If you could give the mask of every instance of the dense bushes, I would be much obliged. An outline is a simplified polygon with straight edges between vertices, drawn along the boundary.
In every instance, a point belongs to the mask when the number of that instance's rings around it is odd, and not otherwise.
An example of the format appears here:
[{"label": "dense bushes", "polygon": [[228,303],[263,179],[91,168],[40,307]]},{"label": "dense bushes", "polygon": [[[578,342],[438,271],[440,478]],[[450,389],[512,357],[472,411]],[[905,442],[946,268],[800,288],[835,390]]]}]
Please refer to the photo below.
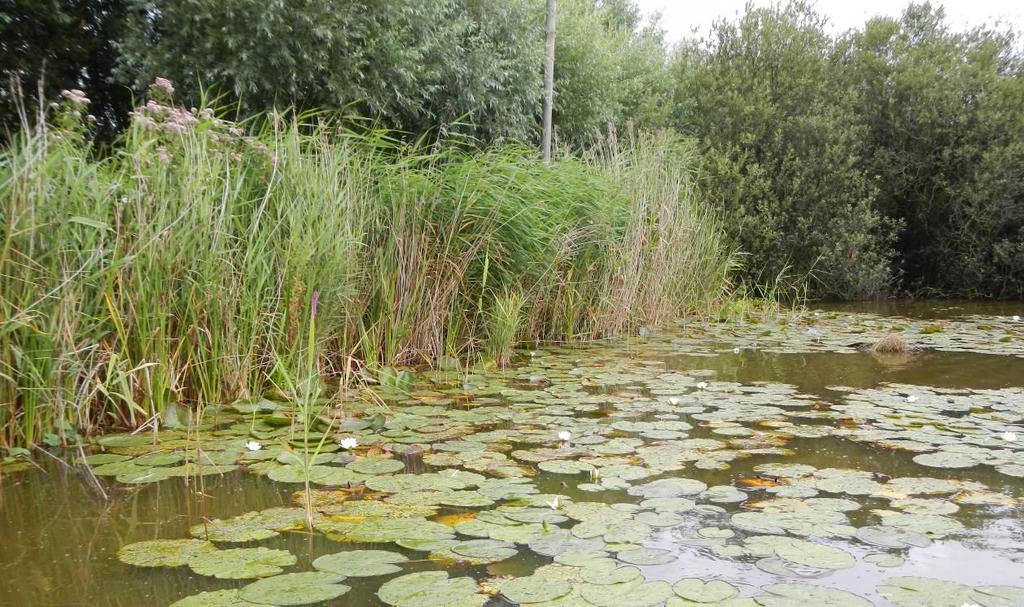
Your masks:
[{"label": "dense bushes", "polygon": [[871,296],[890,284],[889,249],[892,227],[875,211],[876,186],[858,163],[865,148],[865,129],[859,125],[850,100],[835,84],[836,71],[831,42],[819,17],[798,4],[784,9],[751,9],[737,23],[718,23],[713,40],[681,56],[677,76],[685,104],[680,104],[675,117],[677,128],[697,136],[704,146],[703,182],[706,194],[726,212],[728,228],[750,259],[746,266],[755,283],[785,275],[808,276],[815,294],[854,297]]},{"label": "dense bushes", "polygon": [[174,403],[209,403],[262,395],[274,382],[279,360],[294,366],[312,321],[316,323],[318,357],[325,376],[342,376],[357,368],[428,362],[440,356],[503,361],[514,342],[537,339],[574,339],[618,334],[688,313],[713,311],[725,293],[732,261],[717,221],[693,194],[693,147],[666,134],[606,140],[583,158],[564,156],[545,166],[532,151],[508,146],[477,150],[399,144],[386,132],[351,133],[327,124],[284,120],[274,115],[248,136],[235,124],[166,104],[170,83],[160,81],[154,91],[161,99],[138,109],[124,137],[104,156],[96,158],[80,118],[86,100],[69,93],[53,125],[25,131],[0,156],[0,377],[0,443],[32,443],[53,429],[89,429],[115,423],[136,426]]},{"label": "dense bushes", "polygon": [[[646,129],[669,126],[700,140],[700,187],[727,220],[729,234],[745,252],[746,280],[758,284],[784,275],[807,281],[813,295],[852,298],[902,292],[1024,298],[1024,65],[1018,35],[1007,29],[949,30],[939,8],[912,4],[900,19],[879,18],[843,35],[834,35],[811,5],[797,1],[760,9],[751,6],[742,17],[717,23],[707,40],[688,40],[670,53],[656,24],[644,23],[630,0],[560,0],[555,89],[555,132],[562,145],[580,151],[611,124]],[[480,144],[515,141],[533,146],[537,141],[544,3],[532,0],[299,0],[285,3],[248,0],[81,0],[56,4],[41,0],[13,0],[0,16],[1,77],[19,76],[30,96],[42,76],[46,100],[62,88],[81,88],[93,101],[97,123],[111,135],[126,123],[129,93],[138,94],[156,76],[171,77],[179,86],[179,101],[191,106],[213,96],[245,116],[275,107],[339,110],[367,118],[380,127],[407,131],[402,137],[466,135]],[[14,94],[0,92],[0,122],[9,127],[18,122]]]},{"label": "dense bushes", "polygon": [[673,70],[678,84],[674,120],[677,127],[703,142],[706,193],[725,210],[729,231],[750,257],[746,265],[751,280],[762,281],[784,271],[809,277],[814,295],[852,298],[883,294],[900,288],[943,295],[1024,296],[1024,72],[1018,40],[1013,34],[989,29],[952,33],[944,23],[942,12],[927,5],[911,5],[900,20],[873,19],[863,29],[838,38],[828,34],[821,17],[806,4],[795,2],[766,9],[750,9],[739,20],[716,23],[711,39],[680,49]]}]

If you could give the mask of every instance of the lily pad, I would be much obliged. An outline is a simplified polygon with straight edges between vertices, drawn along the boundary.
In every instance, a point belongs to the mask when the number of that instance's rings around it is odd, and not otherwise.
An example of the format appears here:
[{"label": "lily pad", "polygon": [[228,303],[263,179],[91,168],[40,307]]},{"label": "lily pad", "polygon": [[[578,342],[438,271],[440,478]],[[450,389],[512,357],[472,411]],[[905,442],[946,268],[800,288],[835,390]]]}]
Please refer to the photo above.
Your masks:
[{"label": "lily pad", "polygon": [[175,539],[171,540],[149,540],[126,545],[121,548],[117,554],[119,560],[130,565],[141,567],[177,567],[185,565],[193,558],[204,553],[216,551],[216,547],[211,542],[195,539]]},{"label": "lily pad", "polygon": [[344,580],[344,576],[322,572],[300,572],[280,575],[263,579],[246,585],[239,590],[239,598],[259,605],[286,606],[312,604],[330,600],[338,597],[349,591],[351,587],[338,583]]},{"label": "lily pad", "polygon": [[677,559],[676,555],[667,550],[652,548],[640,548],[629,550],[621,551],[616,554],[617,559],[623,562],[635,565],[646,566],[661,565],[673,562]]},{"label": "lily pad", "polygon": [[400,553],[381,550],[351,550],[319,557],[313,561],[312,566],[318,570],[350,577],[368,577],[391,574],[400,571],[401,567],[396,564],[405,562],[409,559]]},{"label": "lily pad", "polygon": [[346,468],[358,473],[370,475],[378,475],[392,473],[403,470],[405,466],[403,462],[397,459],[377,457],[358,459],[346,465]]},{"label": "lily pad", "polygon": [[183,598],[171,604],[170,607],[252,607],[253,604],[240,598],[239,593],[237,589],[229,589],[213,591],[203,592]]},{"label": "lily pad", "polygon": [[811,605],[818,607],[874,607],[871,602],[857,595],[838,589],[801,584],[772,584],[763,587],[764,594],[755,596],[754,600],[764,607],[804,607]]},{"label": "lily pad", "polygon": [[673,585],[672,589],[679,597],[698,603],[713,603],[727,600],[737,595],[739,591],[732,585],[719,580],[713,580],[706,582],[698,578],[686,578]]},{"label": "lily pad", "polygon": [[409,574],[390,580],[381,586],[377,593],[381,601],[394,607],[467,607],[471,605],[482,605],[489,597],[477,593],[477,584],[472,578],[466,577],[449,578],[448,573],[441,571],[426,571]]},{"label": "lily pad", "polygon": [[627,604],[633,607],[651,607],[661,604],[674,594],[671,587],[668,583],[661,581],[645,582],[642,577],[636,580],[624,583],[603,585],[590,584],[588,583],[580,585],[580,593],[585,600],[597,607],[620,607]]},{"label": "lily pad", "polygon": [[569,594],[573,587],[567,581],[545,576],[532,575],[526,577],[516,578],[502,584],[501,593],[512,603],[523,605],[523,604],[540,603],[554,600]]},{"label": "lily pad", "polygon": [[453,545],[451,549],[455,554],[474,559],[481,559],[490,562],[496,562],[514,557],[518,552],[514,544],[505,541],[486,539],[481,539],[477,540],[471,540]]},{"label": "lily pad", "polygon": [[286,550],[256,547],[254,548],[240,548],[202,552],[192,557],[188,562],[189,567],[197,574],[224,579],[247,579],[273,576],[282,573],[284,567],[296,564],[297,558]]}]

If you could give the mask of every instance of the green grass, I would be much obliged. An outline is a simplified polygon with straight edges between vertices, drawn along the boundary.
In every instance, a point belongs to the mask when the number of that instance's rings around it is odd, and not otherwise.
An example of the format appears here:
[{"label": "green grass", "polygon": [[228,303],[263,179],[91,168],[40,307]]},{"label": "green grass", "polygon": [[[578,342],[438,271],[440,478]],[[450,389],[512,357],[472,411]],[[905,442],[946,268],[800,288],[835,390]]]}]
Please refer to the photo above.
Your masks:
[{"label": "green grass", "polygon": [[[640,135],[602,142],[580,158],[564,155],[545,166],[532,150],[511,146],[488,149],[401,143],[390,132],[348,131],[324,119],[267,117],[244,136],[238,125],[213,118],[184,119],[164,105],[139,111],[132,126],[112,148],[99,155],[84,134],[76,108],[64,107],[51,123],[23,130],[0,155],[0,424],[2,445],[30,445],[114,427],[137,427],[164,414],[172,404],[194,406],[254,398],[285,382],[280,370],[306,368],[307,336],[316,329],[315,365],[322,378],[347,379],[354,368],[429,364],[442,356],[507,358],[517,342],[589,339],[617,335],[689,314],[714,313],[726,298],[734,260],[715,217],[694,195],[693,147],[667,135]],[[313,319],[309,304],[313,291],[319,292],[319,313]]]}]

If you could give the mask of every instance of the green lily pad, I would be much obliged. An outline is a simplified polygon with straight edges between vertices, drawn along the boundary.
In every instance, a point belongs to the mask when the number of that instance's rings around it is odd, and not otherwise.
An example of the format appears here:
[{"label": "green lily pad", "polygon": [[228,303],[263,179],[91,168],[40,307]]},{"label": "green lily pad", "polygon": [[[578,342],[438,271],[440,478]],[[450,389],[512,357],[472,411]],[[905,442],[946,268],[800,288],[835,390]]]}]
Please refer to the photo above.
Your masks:
[{"label": "green lily pad", "polygon": [[240,598],[239,593],[237,589],[222,590],[203,592],[189,596],[172,603],[170,607],[252,607],[253,604]]},{"label": "green lily pad", "polygon": [[420,519],[411,518],[407,519],[370,519],[357,523],[349,531],[330,538],[339,541],[362,543],[378,543],[393,542],[399,540],[413,540],[448,539],[454,537],[451,528],[436,522]]},{"label": "green lily pad", "polygon": [[977,466],[979,463],[978,459],[969,454],[956,452],[938,451],[939,452],[927,453],[918,455],[913,458],[916,463],[926,466],[946,469],[959,468],[967,468]]},{"label": "green lily pad", "polygon": [[639,548],[630,550],[621,551],[616,554],[616,558],[623,562],[635,565],[645,566],[662,565],[674,562],[678,557],[670,551],[661,549],[649,548]]},{"label": "green lily pad", "polygon": [[770,584],[761,589],[768,594],[757,595],[753,598],[756,602],[765,607],[805,607],[811,605],[818,607],[874,607],[871,602],[855,594],[837,589],[801,584]]},{"label": "green lily pad", "polygon": [[334,599],[348,592],[351,587],[338,583],[344,580],[344,576],[322,572],[301,572],[280,575],[263,579],[246,585],[239,590],[239,598],[259,605],[286,606],[312,604]]},{"label": "green lily pad", "polygon": [[672,589],[678,596],[696,603],[713,603],[727,600],[732,598],[738,594],[738,589],[728,583],[718,580],[706,582],[698,578],[686,578],[673,585]]},{"label": "green lily pad", "polygon": [[950,581],[921,577],[906,576],[886,579],[886,584],[877,587],[877,592],[887,600],[900,607],[960,607],[965,604],[977,604],[974,599],[975,593],[972,587]]},{"label": "green lily pad", "polygon": [[587,583],[600,585],[625,583],[633,581],[641,577],[641,573],[638,568],[631,566],[618,567],[614,560],[608,559],[605,561],[595,561],[583,567],[581,573],[581,579]]},{"label": "green lily pad", "polygon": [[566,581],[555,578],[532,575],[526,577],[516,578],[501,584],[501,593],[511,602],[520,605],[553,601],[570,593],[572,586]]},{"label": "green lily pad", "polygon": [[886,553],[873,553],[866,555],[863,559],[864,561],[870,563],[883,567],[890,568],[902,566],[905,562],[904,558],[900,556]]},{"label": "green lily pad", "polygon": [[705,491],[709,487],[704,483],[698,480],[683,478],[668,478],[656,480],[645,484],[632,487],[627,491],[631,495],[647,498],[671,498],[696,495]]},{"label": "green lily pad", "polygon": [[273,576],[282,573],[284,567],[296,564],[297,558],[286,550],[272,549],[261,547],[240,548],[202,552],[189,559],[188,565],[197,574],[224,579],[247,579]]},{"label": "green lily pad", "polygon": [[395,564],[406,562],[409,558],[399,553],[381,550],[352,550],[321,556],[314,560],[312,566],[318,570],[350,577],[367,577],[391,574],[400,571],[401,567]]},{"label": "green lily pad", "polygon": [[409,574],[390,580],[381,586],[377,593],[378,598],[383,602],[394,607],[468,607],[472,605],[481,605],[489,598],[485,595],[477,594],[477,583],[470,577],[449,578],[448,573],[441,571],[426,571]]},{"label": "green lily pad", "polygon": [[888,548],[902,548],[911,546],[918,547],[927,547],[933,542],[927,535],[910,530],[881,525],[859,527],[856,532],[857,539],[873,545]]},{"label": "green lily pad", "polygon": [[471,540],[453,545],[451,548],[452,552],[458,555],[474,559],[478,559],[485,560],[489,562],[496,562],[514,557],[518,552],[514,544],[504,541],[488,539],[481,539],[477,540]]},{"label": "green lily pad", "polygon": [[397,459],[377,457],[358,459],[346,465],[346,468],[358,473],[370,475],[379,475],[397,472],[403,470],[405,466],[403,462]]},{"label": "green lily pad", "polygon": [[175,539],[171,540],[149,540],[126,545],[121,548],[117,554],[119,560],[127,564],[140,567],[177,567],[185,565],[194,557],[207,552],[212,552],[218,550],[211,542],[195,539]]},{"label": "green lily pad", "polygon": [[664,581],[646,582],[640,578],[630,582],[615,584],[599,585],[586,583],[580,585],[580,593],[585,600],[597,607],[620,607],[627,604],[633,607],[651,607],[661,604],[674,595],[671,586]]},{"label": "green lily pad", "polygon": [[775,553],[781,558],[792,563],[823,569],[844,569],[852,567],[857,563],[855,557],[846,551],[834,547],[792,538],[778,538],[785,541],[777,542],[774,547]]}]

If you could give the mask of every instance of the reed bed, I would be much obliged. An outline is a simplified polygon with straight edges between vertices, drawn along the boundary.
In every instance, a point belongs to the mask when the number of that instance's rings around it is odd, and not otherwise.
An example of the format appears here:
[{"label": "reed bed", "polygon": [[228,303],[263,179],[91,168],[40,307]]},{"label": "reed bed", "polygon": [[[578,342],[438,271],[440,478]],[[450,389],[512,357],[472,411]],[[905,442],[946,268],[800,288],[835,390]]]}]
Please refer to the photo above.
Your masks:
[{"label": "reed bed", "polygon": [[64,442],[106,428],[156,424],[177,407],[253,399],[282,384],[281,369],[302,367],[307,337],[315,327],[317,372],[326,380],[389,366],[431,364],[441,356],[508,363],[513,347],[524,342],[583,340],[618,335],[689,314],[712,313],[727,295],[734,257],[712,212],[695,196],[693,147],[664,133],[605,138],[584,155],[563,155],[546,166],[531,149],[509,146],[480,150],[456,143],[405,143],[393,133],[347,129],[321,116],[265,116],[242,125],[220,119],[207,110],[187,111],[159,98],[137,109],[123,136],[110,148],[97,151],[87,134],[86,100],[71,95],[34,126],[24,128],[0,154],[0,441],[6,446]]}]

